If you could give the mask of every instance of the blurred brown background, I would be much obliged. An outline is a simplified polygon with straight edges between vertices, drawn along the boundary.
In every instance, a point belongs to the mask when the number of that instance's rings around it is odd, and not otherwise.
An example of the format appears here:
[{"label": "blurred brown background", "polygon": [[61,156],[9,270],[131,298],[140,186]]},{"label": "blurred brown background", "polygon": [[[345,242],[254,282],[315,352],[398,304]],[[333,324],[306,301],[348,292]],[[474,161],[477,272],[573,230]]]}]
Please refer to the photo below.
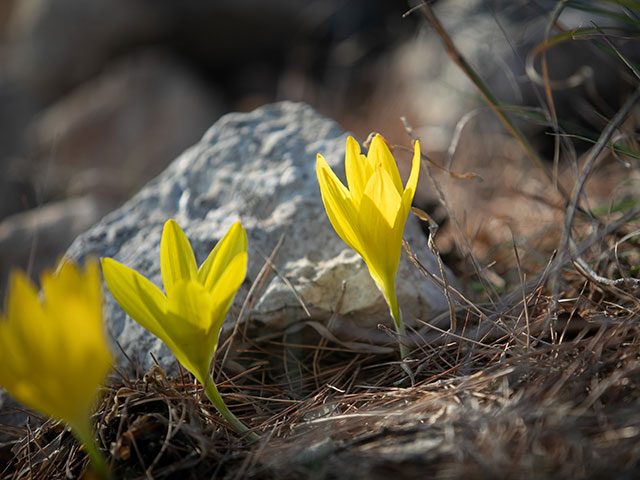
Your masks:
[{"label": "blurred brown background", "polygon": [[379,56],[414,33],[416,21],[401,19],[405,6],[402,2],[366,1],[338,2],[296,0],[238,1],[1,0],[0,5],[0,267],[3,278],[12,265],[36,271],[56,260],[76,235],[126,199],[199,138],[224,112],[249,110],[266,103],[285,99],[306,101],[325,114],[365,131],[370,127],[358,120],[379,79]]},{"label": "blurred brown background", "polygon": [[[423,150],[444,161],[456,126],[467,112],[474,112],[464,129],[453,169],[472,169],[484,178],[483,186],[463,184],[461,196],[478,210],[467,228],[478,241],[492,244],[497,227],[489,223],[515,209],[514,202],[495,190],[509,185],[510,191],[532,190],[538,194],[546,188],[522,161],[522,154],[486,109],[482,109],[475,89],[453,64],[436,35],[420,15],[401,16],[415,2],[302,0],[218,0],[0,0],[0,293],[4,288],[8,271],[16,265],[35,274],[53,263],[77,235],[125,200],[197,140],[224,112],[249,110],[266,103],[282,100],[306,101],[364,141],[370,131],[379,131],[391,142],[410,144],[399,117],[406,115],[422,139]],[[539,105],[539,88],[523,73],[525,56],[541,39],[553,1],[443,0],[434,3],[437,14],[464,54],[477,66],[503,102]],[[625,94],[614,68],[602,67],[575,85],[558,87],[558,108],[578,114],[597,131]],[[603,60],[581,44],[549,57],[553,78],[565,79],[590,62]],[[534,204],[512,216],[533,228],[556,219],[553,208],[547,217]],[[530,125],[529,131],[542,152],[550,146],[542,125]],[[437,204],[425,177],[419,201],[426,206]],[[569,14],[560,18],[570,27],[590,21],[581,11],[573,18]],[[478,202],[476,194],[488,202],[497,199],[508,205],[494,210]],[[600,101],[606,111],[593,106]]]}]

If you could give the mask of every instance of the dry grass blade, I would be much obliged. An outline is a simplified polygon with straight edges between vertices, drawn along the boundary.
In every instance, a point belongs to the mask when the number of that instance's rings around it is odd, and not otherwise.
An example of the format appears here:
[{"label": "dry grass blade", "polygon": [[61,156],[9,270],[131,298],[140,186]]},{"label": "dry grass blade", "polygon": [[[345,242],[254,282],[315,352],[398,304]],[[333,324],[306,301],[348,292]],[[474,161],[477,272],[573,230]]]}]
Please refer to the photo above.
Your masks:
[{"label": "dry grass blade", "polygon": [[[588,178],[592,171],[597,160],[618,127],[630,113],[632,109],[640,98],[640,87],[639,85],[628,98],[620,109],[607,125],[600,136],[596,144],[589,151],[579,176],[574,186],[564,220],[562,236],[558,250],[558,257],[556,260],[557,265],[562,266],[566,260],[567,256],[567,250],[570,244],[571,234],[574,218],[584,186]],[[557,296],[559,270],[557,270],[552,278],[554,286],[554,300]]]},{"label": "dry grass blade", "polygon": [[[435,178],[429,165],[434,162],[429,162],[427,157],[421,153],[421,163],[422,171],[426,172],[438,195],[438,199],[447,212],[449,217],[454,223],[462,239],[465,249],[471,260],[475,271],[479,278],[493,294],[496,299],[498,295],[490,282],[486,281],[478,262],[474,255],[471,247],[463,231],[458,219],[453,213],[449,207],[443,191],[439,183]],[[402,117],[401,119],[407,132],[414,143],[418,138],[413,129],[406,118]],[[449,296],[447,287],[445,291],[449,305],[451,317],[451,325],[456,326],[455,317],[453,313],[455,309]],[[448,284],[442,267],[442,263],[439,255],[434,253],[439,260],[439,265],[446,287]],[[430,236],[432,233],[432,229],[436,224],[427,216],[428,222],[430,222]]]}]

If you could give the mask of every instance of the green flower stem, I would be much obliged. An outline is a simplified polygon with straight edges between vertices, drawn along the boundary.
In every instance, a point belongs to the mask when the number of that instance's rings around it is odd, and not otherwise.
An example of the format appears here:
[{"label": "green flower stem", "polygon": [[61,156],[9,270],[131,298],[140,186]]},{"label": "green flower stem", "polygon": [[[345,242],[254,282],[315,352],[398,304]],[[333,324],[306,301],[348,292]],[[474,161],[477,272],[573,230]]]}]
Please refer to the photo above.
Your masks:
[{"label": "green flower stem", "polygon": [[399,307],[395,291],[395,288],[391,288],[387,300],[390,309],[390,313],[394,322],[396,330],[399,336],[399,348],[401,359],[403,360],[408,357],[410,352],[407,346],[403,344],[404,337],[406,332],[401,311]]},{"label": "green flower stem", "polygon": [[224,418],[233,429],[250,441],[258,440],[259,436],[248,429],[228,408],[224,402],[211,376],[209,376],[205,386],[205,393],[216,409]]},{"label": "green flower stem", "polygon": [[86,425],[78,426],[72,426],[72,432],[77,439],[83,446],[90,459],[92,471],[98,475],[103,480],[113,480],[113,476],[107,463],[105,458],[98,448],[93,435],[91,426],[89,422],[86,422]]}]

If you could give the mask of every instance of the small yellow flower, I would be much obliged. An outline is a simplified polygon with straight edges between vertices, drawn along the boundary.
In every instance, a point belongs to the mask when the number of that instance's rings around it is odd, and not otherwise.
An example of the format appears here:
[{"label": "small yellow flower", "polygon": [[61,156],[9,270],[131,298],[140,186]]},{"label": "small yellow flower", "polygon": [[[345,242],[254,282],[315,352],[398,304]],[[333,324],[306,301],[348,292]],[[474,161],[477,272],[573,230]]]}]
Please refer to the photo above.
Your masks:
[{"label": "small yellow flower", "polygon": [[104,477],[108,477],[103,460],[95,448],[90,420],[90,415],[95,403],[99,385],[103,382],[112,365],[112,357],[103,325],[100,275],[96,261],[90,261],[82,272],[72,263],[64,262],[56,273],[45,272],[41,279],[43,294],[40,298],[36,288],[24,274],[17,272],[12,273],[4,312],[0,317],[0,384],[17,400],[34,409],[68,424],[87,448],[95,466]]},{"label": "small yellow flower", "polygon": [[170,348],[180,363],[196,377],[205,387],[205,392],[217,409],[238,432],[243,433],[249,430],[226,408],[209,373],[210,365],[217,346],[221,327],[238,289],[245,278],[247,261],[247,234],[237,221],[218,243],[199,269],[188,239],[175,221],[171,219],[165,223],[161,241],[160,264],[165,293],[139,273],[110,258],[101,258],[103,275],[110,291],[125,312],[146,329],[159,338]]},{"label": "small yellow flower", "polygon": [[[358,144],[351,136],[347,139],[345,159],[346,176],[348,188],[343,185],[322,156],[318,153],[316,171],[324,205],[331,223],[340,237],[363,258],[368,267],[371,276],[388,304],[398,332],[403,335],[404,330],[395,290],[395,278],[401,252],[403,232],[417,185],[420,163],[420,151],[419,142],[415,142],[411,173],[404,189],[395,160],[381,136],[377,134],[373,139],[367,155],[362,155]],[[401,353],[404,358],[408,351],[401,345]]]}]

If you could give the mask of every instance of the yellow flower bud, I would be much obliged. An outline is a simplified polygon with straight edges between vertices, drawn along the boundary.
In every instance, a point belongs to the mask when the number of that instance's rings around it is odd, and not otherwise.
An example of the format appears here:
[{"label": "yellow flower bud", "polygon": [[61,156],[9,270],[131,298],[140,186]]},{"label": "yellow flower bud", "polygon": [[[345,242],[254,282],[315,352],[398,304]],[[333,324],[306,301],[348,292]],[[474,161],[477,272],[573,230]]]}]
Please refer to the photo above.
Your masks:
[{"label": "yellow flower bud", "polygon": [[112,357],[103,325],[100,275],[96,261],[89,261],[83,272],[70,262],[63,262],[56,273],[45,272],[41,278],[42,296],[24,274],[17,271],[12,273],[4,310],[0,319],[0,385],[20,402],[44,414],[67,423],[86,447],[99,474],[104,478],[110,477],[104,462],[95,445],[91,429],[90,416],[96,401],[97,391],[112,366]]},{"label": "yellow flower bud", "polygon": [[238,289],[245,278],[247,261],[247,240],[246,233],[239,222],[235,223],[218,243],[198,270],[194,254],[187,238],[176,222],[171,219],[165,223],[160,246],[160,265],[165,293],[139,273],[110,258],[101,258],[104,278],[111,293],[125,312],[146,329],[159,338],[170,348],[180,363],[203,384],[207,395],[218,410],[237,431],[244,433],[249,431],[225,406],[209,374],[210,364],[216,349],[222,324]]},{"label": "yellow flower bud", "polygon": [[[325,208],[330,221],[339,236],[363,258],[373,279],[388,304],[398,332],[403,335],[404,329],[395,291],[395,279],[401,252],[403,232],[417,185],[420,163],[420,142],[415,142],[411,173],[404,189],[394,158],[380,135],[375,135],[367,155],[362,155],[358,143],[350,136],[347,140],[345,159],[345,169],[348,188],[343,185],[322,156],[318,153],[316,171]],[[401,347],[402,357],[406,356],[406,350]]]}]

